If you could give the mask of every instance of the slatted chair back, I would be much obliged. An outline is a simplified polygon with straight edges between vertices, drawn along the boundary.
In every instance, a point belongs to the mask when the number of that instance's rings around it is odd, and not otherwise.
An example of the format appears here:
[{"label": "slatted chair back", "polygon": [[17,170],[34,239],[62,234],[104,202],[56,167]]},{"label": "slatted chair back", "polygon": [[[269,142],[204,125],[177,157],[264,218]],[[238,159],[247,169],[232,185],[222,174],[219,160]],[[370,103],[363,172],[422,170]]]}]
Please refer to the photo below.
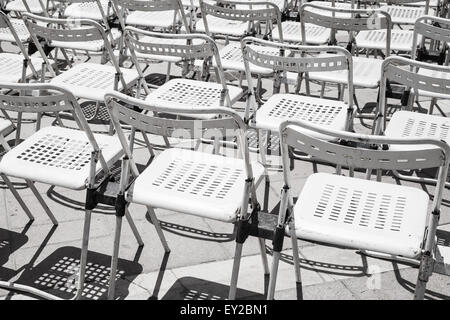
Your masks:
[{"label": "slatted chair back", "polygon": [[[438,63],[448,65],[449,61],[448,45],[450,42],[450,19],[448,19],[430,16],[425,16],[416,20],[414,27],[414,32],[412,50],[412,57],[420,61],[426,60],[427,53],[430,51],[438,51],[440,56]],[[430,41],[430,46],[426,49],[426,43]]]}]

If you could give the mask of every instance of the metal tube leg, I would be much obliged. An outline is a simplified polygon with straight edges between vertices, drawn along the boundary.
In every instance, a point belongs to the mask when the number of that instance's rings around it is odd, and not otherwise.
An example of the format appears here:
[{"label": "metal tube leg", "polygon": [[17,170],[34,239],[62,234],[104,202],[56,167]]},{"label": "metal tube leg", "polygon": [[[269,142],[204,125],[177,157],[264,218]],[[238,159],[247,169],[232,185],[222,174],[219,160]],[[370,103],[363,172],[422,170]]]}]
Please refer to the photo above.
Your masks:
[{"label": "metal tube leg", "polygon": [[228,299],[231,300],[235,300],[236,296],[238,277],[241,259],[242,253],[243,243],[236,243],[235,253],[232,272],[230,287],[229,295]]},{"label": "metal tube leg", "polygon": [[57,220],[54,216],[52,212],[45,202],[44,200],[36,188],[36,187],[32,181],[27,179],[26,182],[33,193],[39,202],[50,219],[55,226],[58,225],[58,221]]},{"label": "metal tube leg", "polygon": [[274,251],[273,253],[272,268],[270,275],[269,285],[268,289],[267,300],[273,300],[274,298],[275,289],[276,281],[278,270],[279,262],[281,254],[281,252]]},{"label": "metal tube leg", "polygon": [[166,240],[163,232],[160,226],[159,220],[158,220],[154,211],[152,207],[148,206],[147,205],[147,209],[151,220],[154,226],[162,244],[166,253],[170,252],[170,249]]},{"label": "metal tube leg", "polygon": [[295,225],[296,224],[291,221],[289,224],[289,228],[292,245],[293,255],[293,260],[295,271],[296,282],[300,284],[301,284],[301,273],[299,256],[299,252],[298,247],[297,238],[295,230]]},{"label": "metal tube leg", "polygon": [[108,294],[108,300],[113,300],[114,298],[115,292],[116,276],[118,260],[120,243],[120,238],[122,223],[122,217],[120,216],[116,216],[116,223],[114,240],[113,255],[112,253],[111,266],[109,283]]},{"label": "metal tube leg", "polygon": [[143,246],[144,244],[144,243],[141,237],[133,220],[129,212],[128,207],[125,212],[125,215],[127,220],[139,246]]},{"label": "metal tube leg", "polygon": [[79,276],[76,295],[74,299],[80,299],[82,295],[84,286],[86,268],[87,264],[87,259],[89,239],[91,216],[92,213],[91,210],[85,210],[85,217],[83,235],[80,262]]},{"label": "metal tube leg", "polygon": [[2,174],[1,175],[1,176],[3,180],[12,193],[15,198],[26,214],[31,221],[34,221],[35,218],[34,217],[29,209],[9,179],[6,175]]},{"label": "metal tube leg", "polygon": [[265,240],[266,239],[260,238],[258,239],[261,253],[262,262],[264,270],[264,274],[267,275],[271,272],[270,271],[268,265],[267,253],[266,252]]}]

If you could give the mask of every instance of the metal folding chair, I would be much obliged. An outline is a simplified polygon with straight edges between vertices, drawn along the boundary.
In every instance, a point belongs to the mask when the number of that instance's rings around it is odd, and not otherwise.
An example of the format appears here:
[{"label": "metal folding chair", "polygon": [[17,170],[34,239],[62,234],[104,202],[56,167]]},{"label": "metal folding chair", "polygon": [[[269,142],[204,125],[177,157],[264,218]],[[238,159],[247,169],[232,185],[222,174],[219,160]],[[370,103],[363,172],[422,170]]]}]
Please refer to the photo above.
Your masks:
[{"label": "metal folding chair", "polygon": [[[432,273],[433,253],[436,243],[435,239],[443,190],[448,170],[450,151],[448,144],[440,140],[429,138],[393,138],[356,134],[333,130],[301,121],[287,120],[280,125],[284,178],[277,230],[281,240],[284,236],[286,223],[292,242],[296,281],[301,287],[301,280],[297,238],[327,245],[378,252],[413,259],[420,262],[419,272],[414,297],[423,300],[427,281]],[[439,168],[438,185],[434,193],[432,209],[428,217],[428,209],[429,195],[421,189],[381,182],[325,173],[313,173],[307,180],[294,205],[289,169],[289,147],[310,155],[319,160],[340,166],[378,171],[429,168]],[[274,252],[268,298],[272,299],[274,295],[280,252]],[[319,135],[329,136],[346,143],[331,143],[315,137]],[[354,147],[358,143],[375,146],[371,148]],[[389,66],[389,59],[384,65]]]},{"label": "metal folding chair", "polygon": [[[164,108],[189,108],[193,109],[202,108],[213,108],[221,106],[230,107],[242,96],[242,89],[237,87],[226,84],[223,69],[217,47],[213,39],[205,35],[199,34],[165,34],[142,30],[131,27],[125,27],[125,45],[130,51],[132,60],[139,75],[139,83],[144,89],[147,95],[145,99],[151,105]],[[183,67],[183,77],[193,72],[193,60],[203,60],[201,74],[202,80],[208,80],[211,61],[214,57],[216,62],[215,73],[215,83],[211,82],[181,78],[172,79],[156,89],[151,91],[145,80],[144,73],[138,62],[159,59],[159,57],[172,58]]]},{"label": "metal folding chair", "polygon": [[[399,111],[395,112],[387,124],[386,103],[386,91],[390,82],[394,81],[398,84],[404,85],[411,90],[417,92],[427,92],[442,95],[450,95],[450,67],[440,66],[398,57],[391,57],[384,62],[383,67],[383,74],[379,102],[380,100],[376,123],[376,130],[377,134],[384,135],[389,138],[395,139],[400,138],[409,138],[438,139],[450,144],[450,121],[445,117],[408,111]],[[422,183],[427,183],[436,184],[438,179],[401,174],[395,171],[396,176],[402,179]],[[445,77],[436,77],[435,74],[445,74]],[[446,181],[446,186],[449,187],[450,183]]]},{"label": "metal folding chair", "polygon": [[[389,13],[391,17],[393,23],[402,26],[414,25],[416,20],[421,17],[425,15],[434,15],[434,10],[430,8],[430,0],[388,0],[385,5],[381,5],[379,9]],[[424,5],[418,6],[411,6],[412,3],[424,3]]]},{"label": "metal folding chair", "polygon": [[[160,208],[230,223],[240,223],[249,219],[251,211],[259,207],[256,197],[255,188],[263,173],[263,167],[257,163],[250,163],[246,135],[246,125],[237,113],[229,108],[220,107],[206,108],[155,107],[154,104],[117,93],[106,95],[108,109],[125,153],[122,163],[122,182],[119,194],[127,204],[134,203],[146,206],[153,224],[156,228],[165,249],[169,250],[153,208]],[[157,155],[143,171],[139,172],[133,159],[132,146],[122,130],[121,124],[127,124],[146,135],[148,134],[186,139],[198,139],[215,137],[221,139],[225,137],[237,139],[238,149],[230,149],[234,156],[225,156],[178,148],[170,148]],[[242,244],[237,242],[230,292],[230,297],[235,297],[238,271],[242,250]],[[163,118],[155,115],[169,113],[182,116],[195,114],[197,119]],[[115,246],[116,245],[114,260],[117,260],[120,235],[120,217],[118,217]],[[262,255],[265,262],[265,273],[268,268],[264,242],[260,241]],[[130,106],[145,110],[148,114],[134,111]],[[211,112],[221,117],[208,119]],[[110,298],[115,294],[110,291]]]},{"label": "metal folding chair", "polygon": [[[49,113],[71,112],[80,130],[51,126],[40,129],[4,155],[0,161],[0,175],[11,191],[15,195],[25,212],[33,218],[29,210],[11,182],[10,177],[24,179],[51,220],[56,226],[57,220],[34,185],[35,182],[75,190],[86,190],[85,219],[82,244],[81,259],[77,289],[75,298],[80,298],[83,293],[92,209],[96,207],[93,195],[97,185],[109,180],[112,174],[109,168],[123,155],[122,148],[117,137],[92,133],[76,99],[71,92],[55,85],[38,83],[34,84],[9,84],[1,83],[0,89],[13,90],[15,94],[0,94],[1,103],[0,108],[4,110],[23,113]],[[7,282],[0,282],[1,287],[23,291],[45,298],[52,299],[59,298],[45,292],[25,286]],[[130,216],[126,216],[139,242],[141,240]]]}]

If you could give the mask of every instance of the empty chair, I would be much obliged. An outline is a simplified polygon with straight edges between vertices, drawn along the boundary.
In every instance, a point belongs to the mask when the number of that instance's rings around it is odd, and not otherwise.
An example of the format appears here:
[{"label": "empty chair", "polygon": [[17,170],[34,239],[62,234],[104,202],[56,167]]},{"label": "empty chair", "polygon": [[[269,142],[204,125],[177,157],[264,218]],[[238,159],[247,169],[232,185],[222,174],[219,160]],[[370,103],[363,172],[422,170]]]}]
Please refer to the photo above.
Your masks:
[{"label": "empty chair", "polygon": [[[430,0],[412,0],[388,0],[385,4],[380,6],[380,9],[389,13],[391,17],[394,24],[403,25],[414,25],[415,21],[422,16],[430,14],[434,14],[434,10],[429,8]],[[424,1],[424,5],[420,6],[412,6],[411,3],[423,3]]]},{"label": "empty chair", "polygon": [[[240,116],[229,108],[219,107],[208,108],[156,107],[151,103],[117,93],[107,94],[106,103],[125,154],[122,167],[122,180],[129,181],[129,175],[134,181],[128,186],[124,186],[120,191],[127,203],[133,203],[145,206],[155,226],[159,224],[153,209],[164,209],[229,223],[237,223],[248,220],[252,209],[258,208],[255,189],[264,169],[259,163],[250,163],[246,135],[246,126]],[[212,138],[216,139],[233,138],[237,139],[238,149],[231,148],[224,151],[226,156],[188,149],[174,148],[166,149],[154,158],[142,172],[138,171],[132,152],[133,148],[122,129],[123,124],[129,125],[147,135],[171,136],[175,138],[190,139]],[[235,296],[237,276],[242,249],[242,244],[237,242],[230,295]],[[200,118],[207,119],[212,112],[221,117],[205,120],[154,116],[169,113],[181,116],[195,114]],[[116,253],[119,245],[120,222],[116,234]],[[266,262],[264,241],[261,241],[261,252]],[[147,114],[135,111],[130,106],[145,110]],[[160,236],[163,242],[164,237],[161,231]],[[117,255],[112,258],[117,261]]]},{"label": "empty chair", "polygon": [[[132,60],[139,74],[139,84],[142,85],[147,95],[145,99],[151,105],[164,108],[184,108],[194,110],[198,108],[215,108],[220,106],[231,107],[242,95],[242,89],[234,86],[227,85],[225,79],[217,47],[213,39],[205,35],[199,34],[165,34],[142,30],[131,27],[125,27],[125,44],[130,51]],[[204,60],[202,73],[208,73],[211,65],[211,61],[214,57],[216,62],[215,82],[211,82],[182,78],[171,79],[154,90],[150,90],[139,62],[158,59],[160,57],[171,57],[183,65],[182,75],[190,73],[194,59]],[[204,75],[204,80],[208,80],[209,75]]]},{"label": "empty chair", "polygon": [[[280,125],[284,178],[278,222],[277,232],[283,236],[286,223],[292,240],[296,280],[301,286],[301,280],[297,238],[325,245],[336,246],[353,249],[368,250],[411,259],[420,263],[414,298],[423,299],[427,282],[433,271],[432,265],[436,231],[445,180],[448,170],[450,151],[448,144],[440,140],[428,138],[393,138],[356,134],[333,130],[301,121],[287,120]],[[394,170],[428,168],[439,168],[439,183],[434,193],[432,209],[428,209],[429,195],[421,189],[389,183],[368,180],[326,173],[315,173],[308,177],[295,203],[293,199],[298,195],[292,193],[293,183],[290,178],[289,165],[289,147],[310,155],[318,160],[347,167],[369,170]],[[273,299],[280,253],[275,251],[268,292],[268,298]],[[342,143],[332,143],[316,138],[317,134],[333,137]],[[357,145],[359,143],[373,147],[367,149]],[[396,146],[407,149],[400,150]]]},{"label": "empty chair", "polygon": [[[10,191],[16,194],[17,198],[21,199],[9,178],[24,179],[54,224],[58,223],[34,184],[36,182],[72,190],[86,190],[85,217],[82,245],[80,270],[75,298],[82,297],[87,257],[90,225],[92,210],[94,208],[92,195],[99,184],[110,179],[112,175],[110,168],[123,154],[122,148],[117,137],[92,133],[76,99],[69,91],[55,85],[38,83],[34,84],[10,84],[0,83],[0,89],[13,90],[13,94],[7,95],[1,94],[1,110],[25,113],[40,113],[57,114],[63,112],[70,112],[76,120],[79,130],[52,126],[44,127],[38,130],[4,155],[0,162],[0,175]],[[56,298],[46,292],[36,292],[28,287],[24,287],[2,282],[0,286],[10,288],[15,288],[47,298]],[[22,207],[27,210],[24,200],[19,200]],[[129,215],[128,222],[133,223]]]}]

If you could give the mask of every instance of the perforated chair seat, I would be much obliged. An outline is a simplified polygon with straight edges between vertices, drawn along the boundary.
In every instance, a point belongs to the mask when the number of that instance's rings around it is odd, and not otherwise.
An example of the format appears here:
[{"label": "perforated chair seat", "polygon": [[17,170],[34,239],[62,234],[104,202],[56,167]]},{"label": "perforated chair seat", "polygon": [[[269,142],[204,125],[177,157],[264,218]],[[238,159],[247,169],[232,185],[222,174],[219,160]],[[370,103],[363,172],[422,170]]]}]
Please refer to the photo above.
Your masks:
[{"label": "perforated chair seat", "polygon": [[[356,37],[356,43],[359,48],[386,50],[386,30],[372,30],[368,31],[364,30],[365,31],[360,31]],[[414,32],[411,30],[405,30],[395,29],[391,31],[391,50],[406,52],[411,52],[412,49]],[[420,44],[421,37],[419,37],[418,41]]]},{"label": "perforated chair seat", "polygon": [[[32,135],[10,151],[7,152],[0,161],[0,172],[9,176],[40,182],[76,190],[84,189],[89,175],[89,165],[92,148],[86,135],[83,131],[58,127],[45,127]],[[111,164],[118,160],[123,151],[120,143],[117,137],[99,134],[95,134],[95,138],[107,163]],[[100,161],[97,165],[97,172],[101,171]]]},{"label": "perforated chair seat", "polygon": [[[97,101],[103,101],[105,93],[114,89],[114,83],[116,70],[113,66],[89,63],[82,63],[74,66],[70,69],[51,79],[50,83],[53,84],[58,85],[70,91],[78,98],[82,98]],[[121,68],[126,84],[130,84],[138,79],[138,72],[132,69]],[[118,91],[124,90],[123,89],[121,81],[118,81]]]},{"label": "perforated chair seat", "polygon": [[[242,197],[244,190],[246,177],[244,160],[226,157],[195,151],[172,148],[164,151],[152,161],[150,165],[139,175],[127,193],[127,199],[131,202],[150,206],[213,219],[228,222],[234,221],[242,203]],[[256,181],[260,178],[265,169],[258,163],[252,163],[253,173]]]},{"label": "perforated chair seat", "polygon": [[[80,2],[71,4],[65,9],[64,14],[66,17],[82,19],[91,19],[97,21],[102,21],[103,17],[98,6],[97,2]],[[109,0],[101,0],[102,9],[105,15],[109,18],[114,15],[114,11],[111,6],[108,11],[108,6]]]},{"label": "perforated chair seat", "polygon": [[[360,57],[353,57],[353,82],[355,87],[370,88],[377,88],[381,79],[381,68],[383,60],[379,59]],[[309,73],[310,80],[323,81],[341,84],[347,84],[348,80],[347,70],[337,70],[339,71],[321,72],[313,72]],[[287,79],[292,82],[297,82],[297,74],[292,73],[287,73]]]},{"label": "perforated chair seat", "polygon": [[[393,23],[398,24],[413,25],[417,19],[425,15],[425,7],[403,6],[387,5],[389,6],[384,6],[380,7],[380,10],[388,12],[391,17]],[[434,10],[429,8],[428,15],[434,16]]]},{"label": "perforated chair seat", "polygon": [[[126,18],[126,24],[134,26],[156,27],[163,28],[169,28],[173,26],[174,18],[174,10],[168,10],[166,11],[147,12],[141,11],[134,11],[129,14]],[[177,15],[175,22],[177,23],[181,21],[180,15]]]},{"label": "perforated chair seat", "polygon": [[[450,74],[447,72],[441,72],[428,69],[419,69],[418,73],[422,75],[429,76],[433,77],[438,84],[440,80],[440,79],[444,79],[449,80],[450,78]],[[422,90],[418,90],[418,95],[423,97],[427,97],[441,99],[450,99],[450,94],[447,87],[447,90],[443,90],[442,92],[433,92]]]},{"label": "perforated chair seat", "polygon": [[[80,50],[85,50],[95,52],[101,52],[104,48],[104,40],[93,40],[91,41],[52,41],[50,45],[57,47],[61,47],[69,49]],[[118,29],[114,28],[111,31],[112,40],[117,41],[121,37],[122,33]]]},{"label": "perforated chair seat", "polygon": [[[289,120],[296,120],[307,121],[314,124],[338,130],[345,130],[347,118],[347,113],[348,105],[341,101],[323,99],[292,94],[277,94],[270,97],[257,111],[254,126],[260,129],[267,129],[277,132],[280,124],[284,121]],[[320,138],[329,139],[320,134]]]},{"label": "perforated chair seat", "polygon": [[[164,108],[183,108],[187,109],[210,108],[215,108],[220,106],[220,100],[222,93],[222,88],[221,84],[209,82],[205,82],[187,79],[172,79],[150,93],[145,100],[152,104],[154,106]],[[243,92],[242,89],[237,87],[228,85],[229,93],[232,104],[241,97]],[[200,118],[199,114],[194,116]]]},{"label": "perforated chair seat", "polygon": [[[27,10],[22,0],[14,0],[12,1],[7,3],[5,7],[6,10],[9,11],[23,12],[27,12]],[[27,3],[30,9],[31,13],[36,14],[43,14],[44,12],[42,7],[39,2],[39,0],[27,0]],[[47,9],[49,10],[53,9],[53,3],[49,0]],[[46,1],[42,0],[42,4],[46,5]]]},{"label": "perforated chair seat", "polygon": [[324,173],[318,173],[310,176],[307,180],[299,196],[294,208],[296,234],[298,238],[358,249],[368,250],[412,258],[417,258],[421,253],[421,246],[426,225],[427,211],[429,197],[427,193],[419,189],[415,188]]},{"label": "perforated chair seat", "polygon": [[[227,35],[233,36],[240,37],[244,36],[247,32],[248,28],[248,23],[244,22],[224,19],[212,16],[207,16],[208,28],[210,33],[214,34]],[[203,19],[201,19],[196,23],[195,28],[196,32],[206,33],[205,29]]]},{"label": "perforated chair seat", "polygon": [[[26,27],[24,21],[20,19],[16,19],[12,18],[10,21],[18,37],[21,42],[25,42],[29,40],[30,36],[29,32]],[[8,27],[3,27],[5,28],[0,28],[0,41],[12,42],[16,41]]]},{"label": "perforated chair seat", "polygon": [[[24,58],[21,54],[5,53],[0,53],[0,81],[5,82],[17,82],[21,81],[22,77],[23,63]],[[37,73],[41,70],[43,59],[31,57],[31,62]],[[29,65],[26,71],[26,78],[32,76],[32,71]]]},{"label": "perforated chair seat", "polygon": [[[404,111],[396,111],[393,115],[386,128],[384,135],[390,138],[430,138],[444,141],[450,145],[450,119],[440,116],[424,114],[416,112]],[[407,150],[411,149],[411,146],[393,145],[389,149],[400,150]],[[425,145],[421,146],[414,146],[415,151],[419,148],[430,148],[430,146]]]},{"label": "perforated chair seat", "polygon": [[[305,24],[306,39],[306,43],[312,45],[317,45],[326,44],[329,40],[331,29],[309,23]],[[285,21],[281,23],[282,29],[283,40],[290,42],[298,43],[302,42],[301,27],[301,23],[293,21]],[[278,26],[276,26],[272,32],[273,39],[279,41],[279,35]]]}]

